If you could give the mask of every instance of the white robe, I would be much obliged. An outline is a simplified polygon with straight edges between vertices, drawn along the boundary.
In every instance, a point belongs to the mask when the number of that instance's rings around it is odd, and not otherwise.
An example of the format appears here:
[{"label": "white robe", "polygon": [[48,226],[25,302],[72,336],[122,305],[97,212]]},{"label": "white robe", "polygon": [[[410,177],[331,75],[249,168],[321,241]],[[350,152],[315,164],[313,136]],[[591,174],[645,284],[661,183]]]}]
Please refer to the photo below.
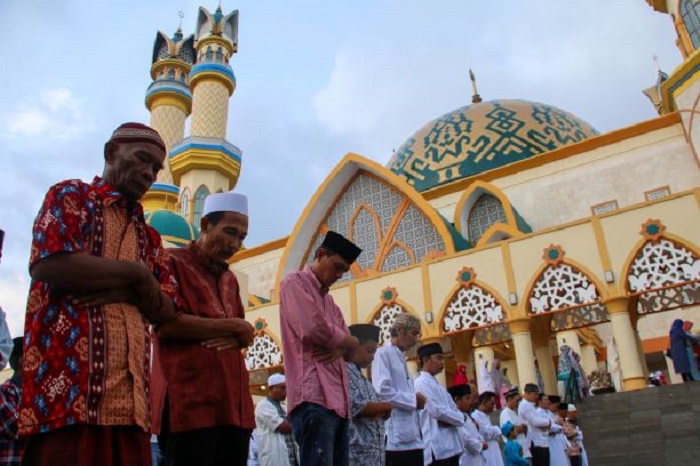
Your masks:
[{"label": "white robe", "polygon": [[556,415],[550,411],[540,410],[552,420],[552,425],[550,428],[549,442],[550,460],[550,466],[570,466],[567,450],[570,446],[570,444],[563,432],[562,426],[555,423],[556,419]]},{"label": "white robe", "polygon": [[287,446],[284,435],[275,430],[286,420],[279,415],[277,408],[266,398],[257,404],[255,411],[256,428],[255,433],[259,464],[262,466],[288,466],[290,462]]},{"label": "white robe", "polygon": [[487,369],[488,361],[483,359],[479,361],[479,369],[478,390],[479,394],[483,393],[488,391],[496,393],[496,382],[493,377],[493,372]]},{"label": "white robe", "polygon": [[504,466],[503,455],[498,441],[501,436],[501,431],[499,427],[492,424],[489,415],[477,409],[472,414],[472,416],[479,426],[479,432],[488,444],[488,448],[483,453],[485,462],[485,466]]},{"label": "white robe", "polygon": [[462,446],[457,428],[464,424],[464,415],[457,407],[446,389],[436,380],[434,376],[422,370],[414,383],[416,392],[420,392],[426,396],[427,402],[424,409],[418,411],[421,423],[422,436],[426,446],[424,450],[424,465],[430,465],[434,459],[441,460],[457,456],[462,452]]},{"label": "white robe", "polygon": [[390,402],[393,408],[389,419],[385,422],[386,442],[386,451],[403,451],[419,449],[424,449],[417,409],[416,395],[413,381],[408,370],[404,353],[390,342],[377,349],[372,366],[372,383],[381,400]]},{"label": "white robe", "polygon": [[[506,406],[501,412],[499,421],[501,427],[509,421],[514,425],[524,425],[524,423],[515,411],[511,409]],[[516,439],[522,448],[523,458],[531,458],[531,453],[529,449],[529,445],[527,444],[526,435],[523,433],[518,434]],[[504,443],[508,442],[506,438],[502,436]]]},{"label": "white robe", "polygon": [[479,432],[476,424],[468,415],[464,414],[465,418],[465,422],[459,429],[459,434],[464,448],[464,452],[460,457],[459,466],[484,466],[484,459],[482,453],[484,440]]}]

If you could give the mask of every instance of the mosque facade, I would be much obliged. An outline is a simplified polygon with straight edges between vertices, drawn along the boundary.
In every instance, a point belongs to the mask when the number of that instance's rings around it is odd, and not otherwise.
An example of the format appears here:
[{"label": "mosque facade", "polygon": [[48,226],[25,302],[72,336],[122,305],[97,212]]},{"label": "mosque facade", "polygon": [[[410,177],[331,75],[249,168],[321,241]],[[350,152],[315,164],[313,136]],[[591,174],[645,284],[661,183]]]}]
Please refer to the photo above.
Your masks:
[{"label": "mosque facade", "polygon": [[[649,371],[669,369],[664,353],[673,319],[700,320],[700,123],[697,116],[700,97],[700,2],[688,0],[646,0],[655,11],[671,16],[684,62],[670,74],[659,71],[657,83],[644,91],[660,116],[604,134],[574,115],[547,103],[510,99],[482,101],[474,84],[473,101],[431,121],[407,138],[386,166],[357,154],[346,154],[318,188],[288,236],[238,252],[230,263],[242,285],[247,318],[255,325],[256,337],[246,356],[254,392],[260,393],[269,374],[283,370],[279,318],[279,285],[283,275],[311,263],[314,251],[330,229],[345,235],[365,251],[351,269],[330,291],[349,323],[373,323],[381,327],[384,342],[395,315],[407,311],[421,319],[423,341],[439,341],[449,354],[442,382],[449,383],[458,365],[465,365],[471,378],[479,376],[474,366],[481,360],[500,359],[513,385],[541,381],[548,392],[556,392],[558,350],[564,343],[580,354],[585,371],[609,370],[607,354],[614,344],[624,391],[645,387]],[[172,38],[159,31],[153,48],[152,83],[145,94],[152,125],[162,134],[168,149],[168,163],[144,201],[147,219],[170,245],[180,247],[197,237],[204,197],[211,193],[234,189],[241,169],[242,151],[226,139],[228,104],[237,84],[229,62],[237,50],[238,12],[200,10],[195,34],[185,37],[179,29]],[[188,117],[191,131],[184,136]]]}]

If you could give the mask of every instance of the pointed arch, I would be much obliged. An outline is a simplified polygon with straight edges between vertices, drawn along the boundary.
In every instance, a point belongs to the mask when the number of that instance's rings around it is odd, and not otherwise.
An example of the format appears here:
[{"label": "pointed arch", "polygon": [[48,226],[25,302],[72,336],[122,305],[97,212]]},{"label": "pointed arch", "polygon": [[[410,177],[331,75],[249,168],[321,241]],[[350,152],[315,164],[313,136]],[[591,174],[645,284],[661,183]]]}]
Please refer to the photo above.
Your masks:
[{"label": "pointed arch", "polygon": [[550,319],[550,330],[554,332],[583,327],[609,321],[609,313],[603,303],[607,297],[607,291],[600,280],[589,270],[579,263],[570,259],[565,259],[563,249],[559,246],[551,245],[544,250],[544,262],[538,269],[528,285],[526,308],[529,315],[534,318],[542,318],[546,317]]},{"label": "pointed arch", "polygon": [[[498,188],[490,183],[480,180],[478,180],[469,185],[460,198],[455,207],[454,224],[459,233],[464,237],[473,245],[481,245],[487,243],[479,241],[489,229],[497,225],[507,229],[511,235],[519,235],[520,231],[518,217],[507,196]],[[497,210],[502,211],[501,220],[493,222],[482,233],[479,237],[473,238],[470,234],[470,216],[473,224],[474,219],[471,215],[480,202],[483,204],[487,201],[500,204],[500,209]]]},{"label": "pointed arch", "polygon": [[373,265],[378,254],[378,244],[379,240],[382,236],[380,219],[375,210],[370,207],[367,203],[363,202],[355,211],[350,220],[348,238],[364,251],[357,260],[358,267],[365,269]]},{"label": "pointed arch", "polygon": [[195,192],[194,199],[193,216],[193,223],[199,225],[201,218],[204,206],[204,202],[206,198],[210,193],[209,188],[205,185],[200,185]]},{"label": "pointed arch", "polygon": [[[682,238],[665,232],[665,227],[657,220],[648,220],[642,227],[642,233],[645,237],[637,243],[628,257],[623,270],[623,274],[626,294],[632,298],[637,314],[641,315],[692,306],[700,304],[700,254],[698,247]],[[656,231],[656,235],[650,235],[647,230]]]},{"label": "pointed arch", "polygon": [[[383,166],[356,154],[349,153],[338,164],[320,186],[300,216],[286,245],[278,271],[275,290],[279,290],[281,278],[290,271],[297,270],[313,258],[313,251],[322,242],[325,231],[331,229],[349,237],[349,220],[362,203],[366,203],[379,217],[381,237],[377,251],[377,257],[382,257],[393,248],[394,242],[402,242],[415,254],[415,261],[420,261],[434,250],[449,254],[455,252],[455,239],[447,223],[427,201],[410,185]],[[347,281],[364,275],[357,264],[342,280]],[[375,259],[367,274],[379,273],[381,264]],[[422,235],[414,234],[413,228],[422,228]]]},{"label": "pointed arch", "polygon": [[190,221],[190,199],[191,193],[189,187],[185,187],[182,191],[180,196],[179,205],[179,209],[180,213],[186,220]]}]

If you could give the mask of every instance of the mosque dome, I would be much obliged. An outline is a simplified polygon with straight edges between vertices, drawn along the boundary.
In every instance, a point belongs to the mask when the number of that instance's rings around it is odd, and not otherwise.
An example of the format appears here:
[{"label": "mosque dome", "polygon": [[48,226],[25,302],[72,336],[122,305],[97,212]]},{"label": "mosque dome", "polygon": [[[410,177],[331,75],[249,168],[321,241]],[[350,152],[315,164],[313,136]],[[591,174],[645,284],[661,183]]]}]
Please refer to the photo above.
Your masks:
[{"label": "mosque dome", "polygon": [[147,223],[158,231],[164,241],[178,247],[184,247],[191,241],[196,239],[199,235],[199,230],[195,225],[190,223],[181,215],[169,210],[159,210],[151,212],[145,212],[144,217]]},{"label": "mosque dome", "polygon": [[591,125],[572,114],[550,105],[522,100],[492,100],[462,107],[431,121],[420,129],[403,144],[388,163],[387,167],[421,192],[434,187],[479,174],[515,162],[540,155],[567,145],[576,143],[599,134]]}]

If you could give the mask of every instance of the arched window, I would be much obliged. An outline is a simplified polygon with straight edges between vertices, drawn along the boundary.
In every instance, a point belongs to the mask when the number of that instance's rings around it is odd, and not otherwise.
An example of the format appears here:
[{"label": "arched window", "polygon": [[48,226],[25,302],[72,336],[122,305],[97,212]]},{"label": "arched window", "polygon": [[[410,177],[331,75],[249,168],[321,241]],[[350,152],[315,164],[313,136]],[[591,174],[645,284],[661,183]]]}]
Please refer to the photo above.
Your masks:
[{"label": "arched window", "polygon": [[175,70],[173,68],[169,68],[168,73],[168,79],[170,79],[174,80],[175,78]]},{"label": "arched window", "polygon": [[682,0],[680,6],[680,11],[683,22],[693,45],[694,49],[700,48],[700,2],[697,0]]},{"label": "arched window", "polygon": [[213,51],[211,46],[209,46],[207,47],[206,56],[206,62],[212,62],[213,60]]},{"label": "arched window", "polygon": [[468,224],[468,238],[472,245],[475,245],[487,230],[493,225],[499,223],[507,223],[506,215],[503,207],[500,201],[496,197],[489,194],[482,194],[477,200],[469,213]]},{"label": "arched window", "polygon": [[189,207],[190,202],[189,197],[189,191],[184,191],[181,197],[180,202],[180,210],[181,214],[185,219],[189,220]]},{"label": "arched window", "polygon": [[216,53],[216,57],[215,61],[218,63],[223,62],[223,56],[222,47],[219,46],[217,49]]},{"label": "arched window", "polygon": [[197,190],[195,193],[195,197],[193,217],[193,223],[198,226],[203,212],[204,202],[205,198],[209,195],[209,191],[206,186],[202,185]]}]

